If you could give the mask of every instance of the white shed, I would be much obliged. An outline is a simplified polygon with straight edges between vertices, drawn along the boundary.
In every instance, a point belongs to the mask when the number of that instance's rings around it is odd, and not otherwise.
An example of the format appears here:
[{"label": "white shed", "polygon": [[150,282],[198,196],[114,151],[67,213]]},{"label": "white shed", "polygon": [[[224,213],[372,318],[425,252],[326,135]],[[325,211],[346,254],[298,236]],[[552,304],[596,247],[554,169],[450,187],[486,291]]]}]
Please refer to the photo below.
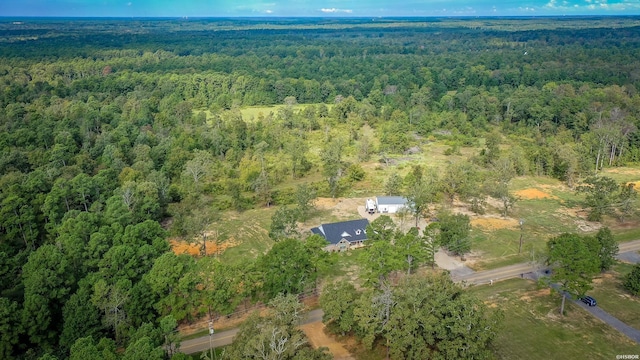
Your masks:
[{"label": "white shed", "polygon": [[397,213],[401,209],[407,207],[407,199],[401,196],[381,196],[376,198],[376,206],[379,213]]}]

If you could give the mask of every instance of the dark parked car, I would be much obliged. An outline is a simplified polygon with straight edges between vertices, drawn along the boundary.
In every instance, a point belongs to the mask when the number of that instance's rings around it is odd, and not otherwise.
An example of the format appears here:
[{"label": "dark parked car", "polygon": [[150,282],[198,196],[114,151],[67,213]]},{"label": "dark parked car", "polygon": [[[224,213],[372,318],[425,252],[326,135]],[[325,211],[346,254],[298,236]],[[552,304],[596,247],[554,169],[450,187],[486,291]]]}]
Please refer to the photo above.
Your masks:
[{"label": "dark parked car", "polygon": [[585,296],[581,298],[581,301],[588,305],[589,306],[596,306],[597,304],[596,300],[593,297],[589,296]]}]

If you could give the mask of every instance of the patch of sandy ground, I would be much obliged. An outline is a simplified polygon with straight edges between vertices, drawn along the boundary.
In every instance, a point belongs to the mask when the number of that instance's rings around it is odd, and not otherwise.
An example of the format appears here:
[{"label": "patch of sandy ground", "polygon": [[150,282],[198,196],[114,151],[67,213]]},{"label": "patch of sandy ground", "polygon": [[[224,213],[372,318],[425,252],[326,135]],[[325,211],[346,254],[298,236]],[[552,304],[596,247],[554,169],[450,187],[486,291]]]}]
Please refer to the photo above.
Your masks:
[{"label": "patch of sandy ground", "polygon": [[524,189],[514,192],[515,195],[523,199],[544,199],[549,198],[556,199],[557,197],[549,194],[541,190],[534,188],[527,188],[529,189]]},{"label": "patch of sandy ground", "polygon": [[308,337],[310,343],[314,348],[327,347],[335,360],[354,360],[353,356],[349,353],[343,345],[335,340],[332,336],[326,334],[324,323],[319,322],[312,323],[300,326],[300,327]]},{"label": "patch of sandy ground", "polygon": [[562,208],[557,210],[557,213],[570,216],[574,218],[574,222],[581,231],[588,232],[593,232],[598,230],[604,225],[597,222],[592,222],[585,220],[587,218],[588,214],[587,210],[580,208]]},{"label": "patch of sandy ground", "polygon": [[471,225],[475,227],[479,227],[487,230],[510,229],[519,229],[519,221],[515,219],[511,218],[492,218],[486,217],[484,218],[478,218],[470,220]]},{"label": "patch of sandy ground", "polygon": [[317,198],[315,202],[316,208],[323,210],[331,210],[334,215],[340,217],[347,217],[355,215],[357,210],[361,205],[364,210],[364,205],[367,198]]},{"label": "patch of sandy ground", "polygon": [[443,250],[439,250],[435,255],[435,261],[438,266],[439,267],[446,270],[454,270],[459,269],[465,267],[464,263],[449,255]]}]

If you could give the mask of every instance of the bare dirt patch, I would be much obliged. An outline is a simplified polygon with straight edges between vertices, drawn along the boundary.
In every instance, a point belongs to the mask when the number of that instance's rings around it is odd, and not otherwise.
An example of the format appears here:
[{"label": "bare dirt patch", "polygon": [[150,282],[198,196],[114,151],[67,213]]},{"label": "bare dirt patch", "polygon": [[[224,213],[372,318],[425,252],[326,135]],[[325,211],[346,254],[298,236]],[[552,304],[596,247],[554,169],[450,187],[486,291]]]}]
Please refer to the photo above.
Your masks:
[{"label": "bare dirt patch", "polygon": [[606,282],[611,282],[616,280],[613,274],[606,273],[602,273],[599,277],[593,279],[592,282],[595,284],[599,284],[606,280]]},{"label": "bare dirt patch", "polygon": [[300,326],[309,339],[310,344],[315,348],[324,347],[328,348],[334,359],[339,360],[354,360],[353,356],[346,349],[342,344],[338,342],[331,336],[326,334],[324,323],[319,322],[312,323]]},{"label": "bare dirt patch", "polygon": [[515,195],[523,199],[544,199],[551,198],[549,199],[554,199],[558,198],[541,190],[534,188],[529,188],[527,189],[523,189],[515,192]]},{"label": "bare dirt patch", "polygon": [[556,212],[563,215],[567,215],[573,218],[576,225],[581,231],[586,232],[593,232],[599,230],[603,225],[597,222],[592,222],[585,220],[587,218],[588,214],[587,210],[580,208],[559,208]]},{"label": "bare dirt patch", "polygon": [[318,197],[315,201],[315,206],[319,209],[330,209],[334,207],[340,200],[340,198],[328,198]]},{"label": "bare dirt patch", "polygon": [[[201,251],[202,241],[194,242],[189,242],[177,239],[170,239],[169,241],[173,252],[178,255],[183,254],[188,254],[192,256],[201,256]],[[238,245],[238,242],[233,238],[231,238],[217,244],[215,240],[206,240],[206,255],[212,255],[214,254],[219,255],[227,249]]]},{"label": "bare dirt patch", "polygon": [[330,210],[331,214],[339,218],[352,218],[356,215],[358,215],[358,207],[364,207],[367,198],[317,198],[315,204],[316,208],[320,210]]},{"label": "bare dirt patch", "polygon": [[519,226],[518,220],[509,218],[478,218],[470,221],[472,226],[480,227],[487,230],[512,229],[517,229]]}]

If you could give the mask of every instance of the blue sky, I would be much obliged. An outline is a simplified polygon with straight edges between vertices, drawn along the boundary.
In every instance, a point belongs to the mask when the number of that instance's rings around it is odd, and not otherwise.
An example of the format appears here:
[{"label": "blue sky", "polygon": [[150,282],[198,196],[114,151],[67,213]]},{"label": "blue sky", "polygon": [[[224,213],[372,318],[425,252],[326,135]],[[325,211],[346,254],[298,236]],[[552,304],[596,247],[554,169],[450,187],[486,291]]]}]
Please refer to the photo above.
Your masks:
[{"label": "blue sky", "polygon": [[640,15],[640,0],[399,0],[395,1],[391,0],[0,0],[0,16],[58,16],[179,17],[184,16],[199,17],[296,16],[321,17],[325,16],[344,17],[413,16],[501,16],[592,15]]}]

